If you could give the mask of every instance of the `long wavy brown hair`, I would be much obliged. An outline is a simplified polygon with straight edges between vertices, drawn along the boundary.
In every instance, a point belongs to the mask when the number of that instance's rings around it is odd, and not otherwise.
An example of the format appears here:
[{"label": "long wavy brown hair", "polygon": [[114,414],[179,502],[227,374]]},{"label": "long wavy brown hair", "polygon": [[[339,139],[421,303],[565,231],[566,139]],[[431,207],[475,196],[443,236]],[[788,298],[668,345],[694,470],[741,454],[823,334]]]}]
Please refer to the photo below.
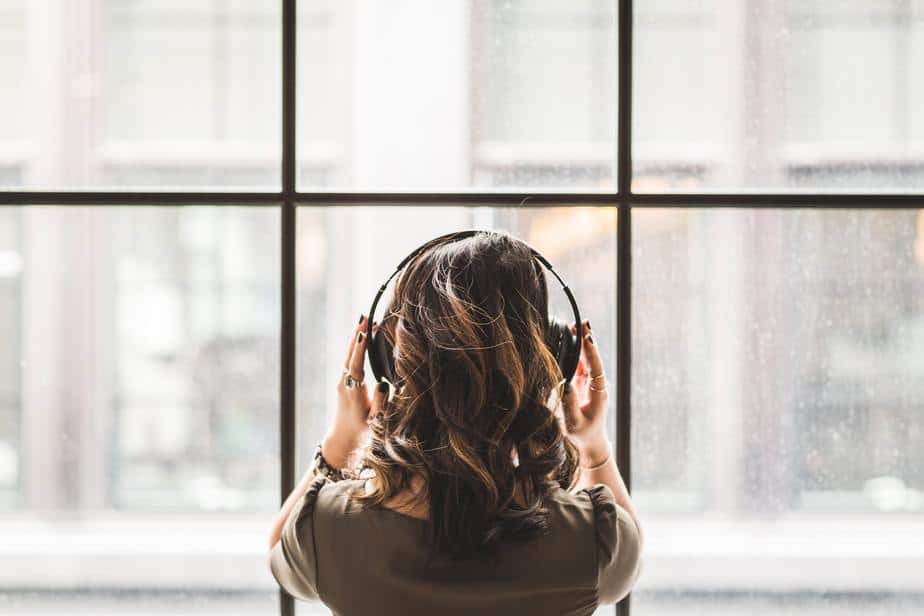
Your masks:
[{"label": "long wavy brown hair", "polygon": [[395,348],[395,391],[371,424],[371,442],[361,455],[361,466],[374,472],[379,483],[373,492],[352,497],[365,509],[385,502],[409,486],[414,474],[423,478],[426,488],[417,495],[429,508],[430,558],[460,559],[492,554],[502,540],[527,541],[549,530],[549,511],[542,505],[547,494],[557,488],[571,489],[577,479],[578,451],[564,433],[559,419],[548,405],[553,389],[560,400],[563,376],[549,348],[548,293],[545,274],[526,244],[504,232],[483,231],[469,237],[444,240],[423,250],[397,276],[391,302],[379,325]]}]

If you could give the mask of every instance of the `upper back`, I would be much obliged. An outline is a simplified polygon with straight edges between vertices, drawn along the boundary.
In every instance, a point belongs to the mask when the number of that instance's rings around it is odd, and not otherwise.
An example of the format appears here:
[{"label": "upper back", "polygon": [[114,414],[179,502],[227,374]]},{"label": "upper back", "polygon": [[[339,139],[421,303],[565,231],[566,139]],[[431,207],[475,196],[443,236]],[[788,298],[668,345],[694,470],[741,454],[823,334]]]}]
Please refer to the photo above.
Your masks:
[{"label": "upper back", "polygon": [[[558,488],[544,502],[550,513],[549,532],[530,541],[502,543],[494,558],[462,561],[444,560],[427,564],[427,533],[429,522],[382,507],[363,510],[349,498],[351,493],[362,491],[362,480],[328,481],[322,478],[313,485],[311,524],[299,530],[299,541],[311,540],[314,563],[310,563],[317,595],[336,614],[392,613],[397,614],[508,614],[512,612],[538,614],[590,614],[598,604],[600,583],[631,585],[638,573],[637,555],[626,554],[622,566],[614,557],[619,528],[627,536],[628,513],[612,503],[612,493],[602,484],[571,493]],[[624,541],[623,550],[633,549]]]}]

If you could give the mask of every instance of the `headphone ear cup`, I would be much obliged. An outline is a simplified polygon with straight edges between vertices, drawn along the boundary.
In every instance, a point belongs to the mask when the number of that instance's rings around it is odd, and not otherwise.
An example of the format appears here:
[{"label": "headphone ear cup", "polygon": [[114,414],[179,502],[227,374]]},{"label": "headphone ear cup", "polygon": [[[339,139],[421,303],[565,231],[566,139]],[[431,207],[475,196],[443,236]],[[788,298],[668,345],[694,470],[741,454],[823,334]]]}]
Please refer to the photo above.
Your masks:
[{"label": "headphone ear cup", "polygon": [[370,364],[377,381],[384,378],[391,383],[395,383],[395,373],[393,345],[389,341],[383,328],[380,327],[372,333],[369,348],[374,349],[374,353],[370,353]]},{"label": "headphone ear cup", "polygon": [[579,359],[580,349],[580,342],[576,335],[572,334],[568,324],[554,317],[549,317],[549,332],[548,341],[550,349],[556,360],[566,381],[570,381],[576,370]]}]

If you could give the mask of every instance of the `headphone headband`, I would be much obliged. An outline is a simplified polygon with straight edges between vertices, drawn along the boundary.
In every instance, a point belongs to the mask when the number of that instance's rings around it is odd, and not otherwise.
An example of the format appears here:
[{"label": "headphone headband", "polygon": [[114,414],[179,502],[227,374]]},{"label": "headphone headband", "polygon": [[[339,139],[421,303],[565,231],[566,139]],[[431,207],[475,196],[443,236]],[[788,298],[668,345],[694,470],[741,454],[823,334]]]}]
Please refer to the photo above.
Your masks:
[{"label": "headphone headband", "polygon": [[[463,239],[481,233],[488,233],[492,231],[481,229],[469,229],[444,234],[429,240],[415,249],[402,260],[393,272],[379,288],[368,312],[365,336],[367,342],[366,347],[376,381],[384,380],[382,376],[385,372],[382,366],[381,359],[373,345],[368,343],[372,338],[372,326],[376,307],[389,282],[412,260],[424,250],[429,247],[447,240]],[[579,310],[572,292],[546,258],[534,248],[524,241],[514,237],[531,251],[533,257],[537,260],[557,279],[568,299],[572,309],[576,326],[576,334],[579,348],[582,343],[583,335],[582,323]],[[565,382],[570,381],[576,370],[580,358],[577,352],[562,369]]]}]

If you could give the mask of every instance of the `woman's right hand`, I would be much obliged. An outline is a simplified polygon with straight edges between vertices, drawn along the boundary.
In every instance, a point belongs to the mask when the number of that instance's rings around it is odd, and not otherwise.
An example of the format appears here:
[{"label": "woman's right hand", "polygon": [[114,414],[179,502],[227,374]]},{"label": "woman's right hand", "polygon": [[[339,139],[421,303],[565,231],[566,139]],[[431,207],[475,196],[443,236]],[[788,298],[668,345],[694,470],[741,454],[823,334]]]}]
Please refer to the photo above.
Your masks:
[{"label": "woman's right hand", "polygon": [[[611,448],[606,429],[606,418],[608,407],[608,386],[606,378],[592,378],[605,374],[603,364],[596,345],[593,341],[589,326],[589,321],[585,320],[583,324],[584,334],[581,349],[579,363],[571,383],[565,383],[562,399],[562,418],[566,433],[579,450],[581,457],[581,466],[593,466],[605,460],[610,453]],[[571,332],[576,334],[576,325],[571,325]]]}]

